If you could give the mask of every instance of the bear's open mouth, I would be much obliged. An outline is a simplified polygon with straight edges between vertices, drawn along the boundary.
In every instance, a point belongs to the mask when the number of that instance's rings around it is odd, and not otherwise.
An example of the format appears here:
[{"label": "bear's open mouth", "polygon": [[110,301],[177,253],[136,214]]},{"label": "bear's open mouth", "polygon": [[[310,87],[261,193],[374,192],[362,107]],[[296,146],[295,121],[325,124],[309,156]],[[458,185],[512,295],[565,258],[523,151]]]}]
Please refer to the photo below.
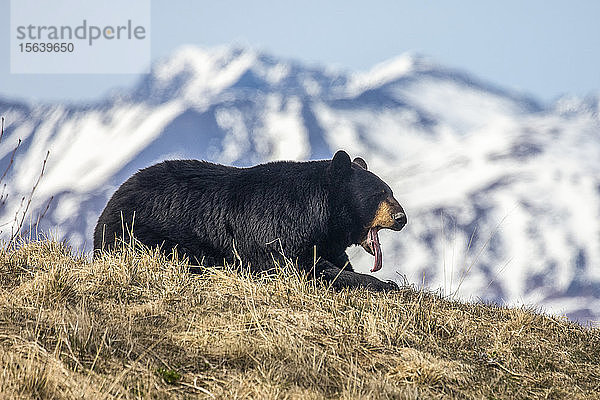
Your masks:
[{"label": "bear's open mouth", "polygon": [[375,257],[373,269],[372,267],[371,272],[376,272],[382,268],[382,257],[381,246],[379,241],[378,232],[380,228],[376,227],[373,227],[368,230],[367,237],[363,242],[362,245],[365,250]]}]

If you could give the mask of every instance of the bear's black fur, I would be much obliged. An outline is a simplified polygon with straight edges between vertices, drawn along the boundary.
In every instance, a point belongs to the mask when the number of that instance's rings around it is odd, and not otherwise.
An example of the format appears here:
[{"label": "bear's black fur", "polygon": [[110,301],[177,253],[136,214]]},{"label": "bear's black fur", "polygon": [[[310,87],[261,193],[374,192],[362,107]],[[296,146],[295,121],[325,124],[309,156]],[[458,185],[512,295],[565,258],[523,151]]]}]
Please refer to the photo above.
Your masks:
[{"label": "bear's black fur", "polygon": [[[331,282],[333,287],[367,287],[373,290],[389,290],[397,287],[394,283],[381,281],[372,276],[354,272],[345,251],[352,244],[362,244],[366,250],[379,257],[379,269],[381,262],[377,231],[383,228],[399,230],[407,223],[404,211],[395,199],[389,186],[368,170],[365,161],[357,157],[352,163],[347,153],[339,150],[332,160],[301,162],[281,161],[258,165],[250,168],[238,168],[192,160],[165,161],[137,172],[115,192],[100,217],[94,232],[94,251],[113,249],[117,238],[127,237],[132,225],[134,237],[146,246],[160,246],[165,253],[176,248],[179,254],[187,255],[192,263],[219,265],[241,261],[254,272],[273,268],[273,258],[280,259],[281,254],[297,262],[298,266],[311,276],[315,274]],[[315,265],[315,246],[317,261]]]}]

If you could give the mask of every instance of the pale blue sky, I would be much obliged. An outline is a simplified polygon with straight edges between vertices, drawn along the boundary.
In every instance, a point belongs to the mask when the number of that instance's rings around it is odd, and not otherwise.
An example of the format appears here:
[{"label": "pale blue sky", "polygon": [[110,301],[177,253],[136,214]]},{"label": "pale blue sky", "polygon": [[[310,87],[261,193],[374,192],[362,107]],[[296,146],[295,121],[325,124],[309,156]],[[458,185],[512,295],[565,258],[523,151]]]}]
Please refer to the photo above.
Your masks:
[{"label": "pale blue sky", "polygon": [[[562,94],[584,95],[600,91],[600,0],[557,1],[553,0],[385,1],[323,1],[278,1],[258,0],[246,1],[154,0],[152,4],[151,46],[153,59],[166,56],[181,44],[195,44],[211,46],[233,43],[246,44],[278,56],[341,67],[351,70],[365,70],[380,62],[407,51],[415,51],[432,57],[443,64],[467,70],[495,84],[530,94],[544,101],[550,101]],[[133,85],[139,77],[135,75],[21,75],[9,73],[9,0],[0,0],[0,80],[0,97],[42,101],[79,101],[99,98],[115,87]]]}]

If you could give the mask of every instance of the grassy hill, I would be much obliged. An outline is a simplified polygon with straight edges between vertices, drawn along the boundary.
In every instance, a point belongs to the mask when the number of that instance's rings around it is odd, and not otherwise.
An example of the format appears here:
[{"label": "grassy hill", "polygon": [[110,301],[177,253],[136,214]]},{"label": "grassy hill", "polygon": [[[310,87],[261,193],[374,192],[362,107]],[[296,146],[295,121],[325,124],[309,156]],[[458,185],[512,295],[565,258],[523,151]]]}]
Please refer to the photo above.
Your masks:
[{"label": "grassy hill", "polygon": [[478,398],[501,399],[528,398],[600,398],[600,329],[580,326],[561,318],[548,317],[527,309],[509,309],[487,304],[466,304],[407,287],[393,294],[375,294],[365,291],[333,292],[300,277],[288,266],[271,277],[246,277],[226,269],[212,269],[201,275],[186,274],[184,264],[149,252],[138,254],[129,251],[92,261],[53,241],[27,243],[14,250],[0,250],[0,395],[4,398],[76,399],[207,398],[343,398],[347,399],[370,398]]}]

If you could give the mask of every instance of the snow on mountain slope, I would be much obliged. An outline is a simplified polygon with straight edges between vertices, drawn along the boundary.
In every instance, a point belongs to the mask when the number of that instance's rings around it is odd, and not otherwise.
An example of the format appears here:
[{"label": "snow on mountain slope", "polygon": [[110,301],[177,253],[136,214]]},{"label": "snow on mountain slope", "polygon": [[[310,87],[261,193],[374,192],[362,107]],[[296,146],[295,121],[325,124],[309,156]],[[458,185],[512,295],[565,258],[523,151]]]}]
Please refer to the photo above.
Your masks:
[{"label": "snow on mountain slope", "polygon": [[[285,61],[247,49],[234,48],[202,49],[186,46],[169,58],[154,64],[152,71],[138,86],[92,105],[29,105],[0,101],[0,114],[6,117],[6,131],[0,146],[0,168],[7,166],[18,137],[22,142],[5,190],[11,194],[0,220],[10,222],[38,175],[47,150],[51,150],[46,172],[33,199],[31,217],[34,222],[51,196],[55,196],[40,228],[59,238],[67,238],[76,247],[90,249],[93,226],[114,189],[138,169],[167,158],[196,158],[243,166],[276,159],[327,159],[340,147],[367,160],[370,168],[388,182],[408,213],[409,224],[401,233],[381,232],[385,266],[377,276],[415,283],[465,298],[491,300],[506,304],[530,304],[583,321],[600,320],[600,106],[597,98],[565,98],[546,109],[532,99],[482,82],[463,72],[445,68],[424,57],[412,54],[404,55],[364,73],[351,73]],[[373,260],[360,247],[349,250],[356,268],[366,273]]]}]

